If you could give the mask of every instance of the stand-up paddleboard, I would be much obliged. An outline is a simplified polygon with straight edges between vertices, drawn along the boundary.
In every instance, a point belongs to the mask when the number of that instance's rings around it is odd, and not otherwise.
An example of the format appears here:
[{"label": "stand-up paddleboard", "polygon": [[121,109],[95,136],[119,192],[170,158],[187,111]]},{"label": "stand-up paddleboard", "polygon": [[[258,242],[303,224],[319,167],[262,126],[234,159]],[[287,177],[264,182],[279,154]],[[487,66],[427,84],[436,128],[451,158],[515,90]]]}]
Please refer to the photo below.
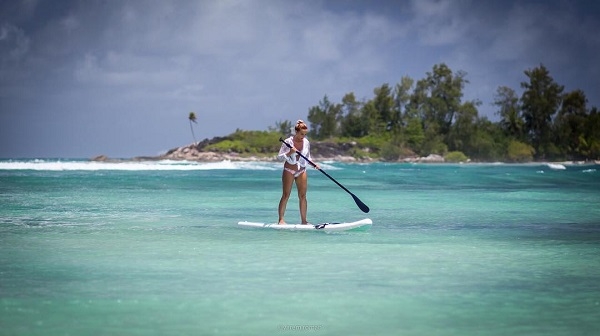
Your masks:
[{"label": "stand-up paddleboard", "polygon": [[339,223],[330,223],[308,224],[288,224],[266,223],[250,222],[246,221],[238,222],[238,225],[247,228],[261,228],[281,230],[310,231],[323,231],[327,232],[355,230],[367,230],[373,225],[372,220],[367,218],[355,222]]}]

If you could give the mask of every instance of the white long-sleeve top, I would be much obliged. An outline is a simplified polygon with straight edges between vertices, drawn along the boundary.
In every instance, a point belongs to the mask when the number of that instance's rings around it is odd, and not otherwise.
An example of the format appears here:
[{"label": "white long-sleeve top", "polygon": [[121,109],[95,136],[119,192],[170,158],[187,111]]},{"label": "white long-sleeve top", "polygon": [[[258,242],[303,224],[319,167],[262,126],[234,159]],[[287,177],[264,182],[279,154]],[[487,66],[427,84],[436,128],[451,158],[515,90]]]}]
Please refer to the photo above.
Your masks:
[{"label": "white long-sleeve top", "polygon": [[[300,168],[301,167],[306,167],[309,163],[303,158],[299,156],[295,155],[287,156],[290,148],[285,144],[283,142],[277,157],[281,161],[285,161],[292,165],[296,165]],[[297,151],[310,160],[312,160],[310,153],[310,143],[305,137],[303,140],[303,146],[301,151]],[[293,136],[291,136],[283,141],[293,146]]]}]

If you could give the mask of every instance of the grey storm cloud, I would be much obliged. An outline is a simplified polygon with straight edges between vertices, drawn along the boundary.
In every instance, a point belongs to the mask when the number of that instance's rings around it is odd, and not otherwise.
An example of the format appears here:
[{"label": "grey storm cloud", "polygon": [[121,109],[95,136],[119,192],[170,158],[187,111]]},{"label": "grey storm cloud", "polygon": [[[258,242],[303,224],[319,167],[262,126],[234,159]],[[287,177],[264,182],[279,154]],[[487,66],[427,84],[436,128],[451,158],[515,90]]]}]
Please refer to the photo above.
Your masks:
[{"label": "grey storm cloud", "polygon": [[87,157],[99,154],[126,156],[153,154],[190,142],[186,117],[191,110],[197,113],[199,137],[209,137],[228,134],[236,129],[265,129],[279,121],[305,118],[308,110],[326,95],[337,103],[345,93],[354,92],[359,99],[371,99],[374,88],[385,83],[396,84],[405,75],[419,80],[436,64],[445,63],[454,71],[465,71],[470,82],[465,89],[465,100],[481,100],[480,113],[494,120],[493,96],[498,86],[510,86],[518,91],[520,82],[526,79],[522,71],[544,64],[558,83],[568,90],[583,89],[592,105],[599,106],[598,88],[600,71],[596,57],[600,49],[598,7],[594,1],[470,1],[448,0],[380,1],[134,1],[67,1],[3,1],[0,8],[0,157],[27,157],[58,156]]}]

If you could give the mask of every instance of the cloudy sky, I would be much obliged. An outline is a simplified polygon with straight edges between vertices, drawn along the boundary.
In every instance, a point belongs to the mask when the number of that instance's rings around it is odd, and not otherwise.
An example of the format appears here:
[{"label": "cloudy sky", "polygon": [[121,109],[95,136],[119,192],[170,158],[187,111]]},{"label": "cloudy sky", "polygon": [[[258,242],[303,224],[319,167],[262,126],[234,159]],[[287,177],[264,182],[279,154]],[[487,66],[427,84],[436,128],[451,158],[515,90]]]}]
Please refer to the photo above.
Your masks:
[{"label": "cloudy sky", "polygon": [[465,71],[470,82],[465,89],[465,100],[481,100],[480,114],[494,120],[493,96],[498,86],[508,86],[520,92],[525,70],[544,64],[554,79],[568,91],[580,89],[586,93],[590,106],[600,107],[600,6],[596,1],[542,0],[537,1],[421,0],[406,1],[356,0],[255,0],[72,0],[0,0],[0,158],[30,158],[53,157],[87,158],[102,154],[112,157],[127,157],[157,154],[193,141],[187,117],[192,110],[199,117],[195,130],[198,140],[231,133],[237,129],[263,130],[279,121],[305,119],[310,107],[318,104],[325,95],[337,104],[345,93],[354,92],[358,99],[372,99],[374,88],[385,83],[396,85],[404,75],[419,80],[436,64],[445,63],[454,71]]}]

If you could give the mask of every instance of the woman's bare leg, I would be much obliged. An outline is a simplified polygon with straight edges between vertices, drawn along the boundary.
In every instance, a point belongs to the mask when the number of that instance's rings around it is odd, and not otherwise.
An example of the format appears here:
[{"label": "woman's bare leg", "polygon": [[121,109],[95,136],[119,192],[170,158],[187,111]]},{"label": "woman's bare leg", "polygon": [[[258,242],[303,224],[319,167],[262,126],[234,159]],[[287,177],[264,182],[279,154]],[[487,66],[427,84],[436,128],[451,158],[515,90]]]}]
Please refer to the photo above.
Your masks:
[{"label": "woman's bare leg", "polygon": [[307,190],[307,175],[306,171],[299,176],[295,178],[297,189],[298,190],[299,206],[301,221],[302,224],[308,224],[307,217],[307,196],[306,198]]},{"label": "woman's bare leg", "polygon": [[294,180],[293,175],[283,169],[282,176],[282,195],[279,204],[278,209],[278,213],[279,217],[278,222],[280,224],[285,224],[284,216],[285,214],[287,203],[289,199],[291,192]]}]

